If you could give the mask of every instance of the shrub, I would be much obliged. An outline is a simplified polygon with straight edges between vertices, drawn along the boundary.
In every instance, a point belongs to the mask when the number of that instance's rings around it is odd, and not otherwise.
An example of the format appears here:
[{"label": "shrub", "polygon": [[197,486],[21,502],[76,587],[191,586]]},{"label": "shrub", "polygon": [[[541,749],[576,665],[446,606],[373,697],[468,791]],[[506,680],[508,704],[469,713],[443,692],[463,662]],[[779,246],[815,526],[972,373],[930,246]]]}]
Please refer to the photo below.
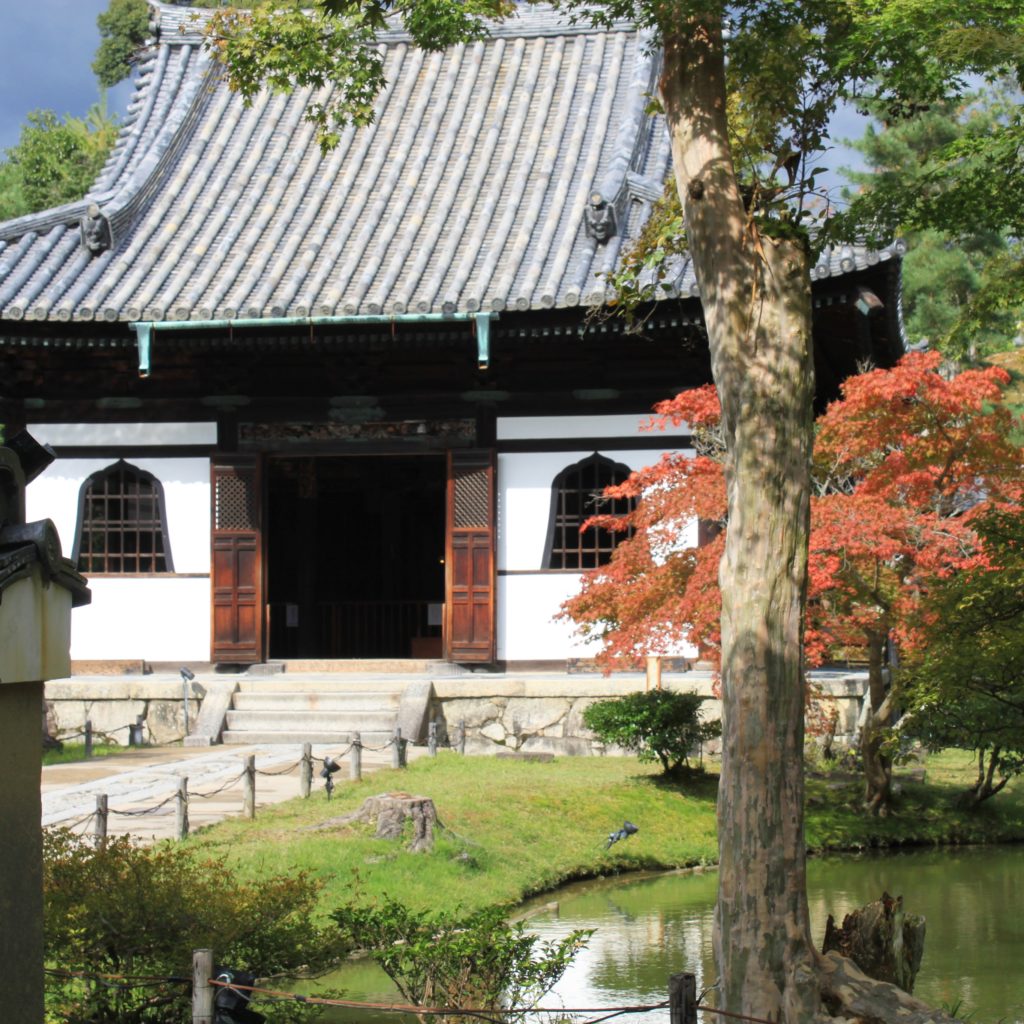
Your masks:
[{"label": "shrub", "polygon": [[688,766],[688,758],[699,744],[719,735],[721,731],[720,722],[703,722],[700,716],[700,708],[705,698],[693,692],[683,693],[667,690],[652,690],[644,692],[635,692],[616,698],[596,702],[584,709],[583,722],[604,743],[615,744],[637,753],[640,762],[660,762],[665,775]]},{"label": "shrub", "polygon": [[472,1009],[494,1013],[532,1008],[558,982],[578,950],[587,944],[591,931],[575,931],[562,940],[546,942],[525,932],[524,923],[509,924],[501,907],[492,907],[470,914],[416,912],[387,897],[373,906],[345,906],[331,915],[339,927],[344,941],[364,950],[385,971],[408,1002],[419,1007]]},{"label": "shrub", "polygon": [[[182,845],[136,848],[126,836],[112,839],[100,849],[65,829],[44,830],[44,925],[46,962],[52,968],[47,977],[47,1019],[72,1024],[174,1024],[189,1019],[191,1000],[189,984],[151,982],[139,987],[98,977],[102,975],[190,979],[193,949],[212,948],[218,964],[251,970],[262,977],[329,965],[342,953],[335,930],[313,923],[320,884],[303,874],[270,877],[248,882],[238,881],[222,861],[202,859]],[[290,1003],[267,1007],[268,1020],[279,1022],[309,1019],[310,1010]],[[68,977],[65,972],[81,972],[86,978]]]}]

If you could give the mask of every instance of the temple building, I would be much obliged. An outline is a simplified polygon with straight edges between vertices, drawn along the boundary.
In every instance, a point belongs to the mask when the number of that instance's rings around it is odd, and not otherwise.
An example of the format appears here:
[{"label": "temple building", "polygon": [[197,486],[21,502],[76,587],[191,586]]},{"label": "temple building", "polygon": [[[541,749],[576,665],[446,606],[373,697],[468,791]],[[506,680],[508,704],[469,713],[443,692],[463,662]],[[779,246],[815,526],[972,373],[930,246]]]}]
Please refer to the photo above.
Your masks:
[{"label": "temple building", "polygon": [[[75,661],[210,662],[243,665],[283,659],[430,658],[479,665],[558,665],[589,653],[554,616],[584,570],[608,559],[616,538],[580,528],[604,486],[690,442],[686,431],[646,433],[639,427],[654,402],[711,379],[707,342],[693,268],[682,260],[635,334],[607,309],[608,281],[661,194],[671,160],[664,119],[649,108],[660,62],[633,28],[571,25],[550,8],[530,7],[482,41],[434,54],[418,51],[400,31],[385,32],[387,82],[369,127],[345,129],[335,150],[322,154],[305,112],[321,93],[262,94],[248,107],[222,83],[191,9],[153,3],[153,33],[119,142],[84,200],[0,224],[0,423],[27,428],[60,457],[28,487],[28,519],[52,518],[92,592],[92,603],[75,614],[71,651]],[[891,365],[901,349],[898,247],[872,252],[850,246],[826,250],[813,270],[815,364],[822,401],[863,361]]]}]

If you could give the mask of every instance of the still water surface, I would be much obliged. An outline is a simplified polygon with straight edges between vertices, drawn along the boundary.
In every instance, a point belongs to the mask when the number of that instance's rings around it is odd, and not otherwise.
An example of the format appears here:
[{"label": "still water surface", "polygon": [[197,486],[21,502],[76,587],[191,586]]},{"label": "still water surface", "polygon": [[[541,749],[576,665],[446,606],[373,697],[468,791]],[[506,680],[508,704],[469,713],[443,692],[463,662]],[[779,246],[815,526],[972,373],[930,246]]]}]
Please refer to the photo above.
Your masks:
[{"label": "still water surface", "polygon": [[[903,896],[907,912],[924,914],[927,921],[926,951],[914,994],[935,1005],[961,1005],[960,1014],[970,1014],[971,1024],[1024,1024],[1024,846],[816,859],[808,865],[808,890],[813,940],[820,945],[828,913],[841,916],[886,892]],[[557,899],[557,908],[530,918],[529,927],[546,938],[561,937],[574,928],[596,928],[592,941],[544,1004],[576,1008],[656,1003],[665,1000],[668,974],[686,970],[697,975],[698,991],[714,982],[711,946],[712,914],[717,881],[714,872],[701,875],[669,874],[601,880],[575,885],[536,901],[535,908]],[[388,980],[374,965],[352,964],[323,983],[344,988],[347,999],[385,1002],[395,997]],[[627,1024],[666,1024],[666,1012],[618,1018]],[[356,1019],[348,1015],[324,1018],[339,1021]]]}]

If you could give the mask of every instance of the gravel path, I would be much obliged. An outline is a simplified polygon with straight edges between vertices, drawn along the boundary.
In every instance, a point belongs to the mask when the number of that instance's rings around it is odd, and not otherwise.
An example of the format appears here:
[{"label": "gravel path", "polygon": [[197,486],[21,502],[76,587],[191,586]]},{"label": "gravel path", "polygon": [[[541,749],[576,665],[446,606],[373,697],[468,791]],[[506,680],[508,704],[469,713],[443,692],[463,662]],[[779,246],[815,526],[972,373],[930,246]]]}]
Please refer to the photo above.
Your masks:
[{"label": "gravel path", "polygon": [[[94,760],[43,767],[41,781],[43,826],[62,825],[85,835],[93,831],[97,795],[108,795],[108,835],[130,834],[143,845],[176,835],[176,795],[182,775],[188,778],[190,831],[242,812],[242,774],[245,758],[252,753],[256,759],[256,809],[296,797],[300,792],[299,764],[302,745],[265,745],[205,748],[144,748]],[[325,753],[338,754],[344,749],[315,745],[312,799],[324,800],[323,783],[318,774]],[[378,752],[363,751],[363,773],[391,765],[390,751]],[[335,779],[340,787],[348,777],[347,759]],[[408,747],[410,759],[425,753],[421,748]]]}]

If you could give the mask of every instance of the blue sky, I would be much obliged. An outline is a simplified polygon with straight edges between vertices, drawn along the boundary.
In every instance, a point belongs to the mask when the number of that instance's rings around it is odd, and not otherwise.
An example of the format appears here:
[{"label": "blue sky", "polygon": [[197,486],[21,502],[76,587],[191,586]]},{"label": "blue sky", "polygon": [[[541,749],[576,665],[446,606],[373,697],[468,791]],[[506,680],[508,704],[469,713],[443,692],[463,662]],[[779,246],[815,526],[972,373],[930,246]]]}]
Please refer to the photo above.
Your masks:
[{"label": "blue sky", "polygon": [[[99,88],[90,67],[99,39],[95,17],[107,7],[107,0],[15,0],[4,4],[3,23],[0,32],[0,151],[17,143],[21,125],[30,111],[41,108],[53,109],[57,114],[82,116],[99,97]],[[123,111],[131,86],[122,84],[108,97],[109,109]]]}]

